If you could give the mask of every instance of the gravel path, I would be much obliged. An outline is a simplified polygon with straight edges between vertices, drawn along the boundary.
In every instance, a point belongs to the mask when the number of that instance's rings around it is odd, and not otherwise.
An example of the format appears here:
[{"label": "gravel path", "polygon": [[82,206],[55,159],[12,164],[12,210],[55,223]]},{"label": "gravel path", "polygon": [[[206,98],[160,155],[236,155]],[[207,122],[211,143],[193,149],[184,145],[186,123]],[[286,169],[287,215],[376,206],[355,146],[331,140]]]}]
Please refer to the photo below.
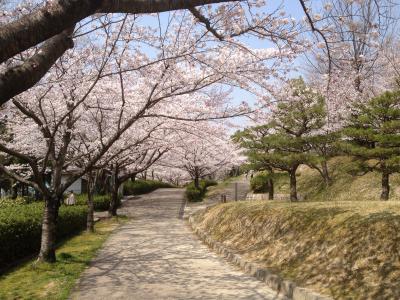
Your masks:
[{"label": "gravel path", "polygon": [[275,292],[267,288],[265,284],[245,274],[209,250],[191,231],[184,221],[179,218],[179,213],[182,207],[184,189],[160,189],[139,199],[127,200],[120,212],[134,217],[110,237],[91,265],[84,273],[76,289],[71,298],[76,299],[278,299]]}]

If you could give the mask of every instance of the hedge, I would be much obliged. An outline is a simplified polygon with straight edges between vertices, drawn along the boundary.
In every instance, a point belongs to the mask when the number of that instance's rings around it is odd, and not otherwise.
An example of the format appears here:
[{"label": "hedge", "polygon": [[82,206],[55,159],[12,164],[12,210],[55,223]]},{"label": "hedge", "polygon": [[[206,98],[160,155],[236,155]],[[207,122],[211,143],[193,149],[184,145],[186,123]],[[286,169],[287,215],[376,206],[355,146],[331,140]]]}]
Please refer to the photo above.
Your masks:
[{"label": "hedge", "polygon": [[137,179],[134,181],[128,181],[124,183],[123,190],[123,194],[126,195],[137,195],[149,193],[159,188],[173,188],[174,186],[168,183],[163,182],[154,180],[145,180]]},{"label": "hedge", "polygon": [[[108,210],[110,205],[111,195],[94,195],[93,198],[94,210],[97,211],[104,211]],[[81,194],[74,197],[76,197],[77,205],[87,205],[87,194]]]},{"label": "hedge", "polygon": [[216,181],[212,180],[200,180],[199,185],[200,188],[196,188],[193,181],[186,186],[186,189],[185,194],[188,201],[193,202],[197,202],[202,201],[206,193],[207,189],[209,186],[213,186],[218,184]]},{"label": "hedge", "polygon": [[[41,225],[44,206],[43,202],[21,205],[4,205],[0,206],[0,269],[4,268],[17,260],[38,252],[40,248],[41,236]],[[87,210],[85,206],[63,206],[60,207],[57,228],[57,240],[59,241],[64,238],[85,228],[86,224]]]}]

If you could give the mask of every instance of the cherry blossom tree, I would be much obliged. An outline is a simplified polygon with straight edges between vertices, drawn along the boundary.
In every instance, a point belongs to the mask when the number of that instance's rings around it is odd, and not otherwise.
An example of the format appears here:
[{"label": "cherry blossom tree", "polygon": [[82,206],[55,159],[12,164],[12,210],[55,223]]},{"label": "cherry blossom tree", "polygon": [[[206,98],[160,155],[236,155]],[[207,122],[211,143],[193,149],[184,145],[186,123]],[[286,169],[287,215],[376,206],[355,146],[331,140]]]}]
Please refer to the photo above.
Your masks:
[{"label": "cherry blossom tree", "polygon": [[[131,44],[137,38],[143,40],[142,35],[145,29],[136,31],[135,18],[124,18],[115,24],[106,23],[97,34],[105,35],[105,48],[100,44],[92,43],[87,47],[77,48],[62,57],[42,82],[33,89],[15,98],[8,108],[9,121],[8,126],[14,137],[12,143],[2,142],[0,150],[19,159],[30,166],[32,177],[24,177],[3,165],[0,166],[3,172],[16,180],[32,186],[41,192],[46,203],[43,226],[42,244],[39,259],[54,261],[55,227],[59,207],[63,193],[75,180],[84,174],[92,172],[103,157],[112,147],[131,127],[142,119],[157,118],[191,120],[230,116],[233,112],[225,105],[219,109],[229,91],[223,88],[212,88],[214,84],[250,87],[254,78],[270,73],[274,68],[263,63],[269,59],[282,56],[271,49],[257,51],[257,56],[245,50],[233,53],[230,47],[211,46],[203,53],[201,38],[190,39],[190,31],[176,35],[157,36],[146,34],[148,43],[159,49],[160,55],[155,57],[146,56]],[[64,183],[61,179],[63,170],[79,161],[82,169]],[[80,136],[82,141],[87,139],[86,160],[82,160],[82,154],[73,150],[75,139]],[[52,177],[50,186],[46,185],[49,169]],[[190,18],[185,17],[179,22],[190,22]],[[127,24],[131,24],[129,30],[125,30]],[[194,53],[193,48],[201,47]],[[191,104],[195,100],[196,105]]]},{"label": "cherry blossom tree", "polygon": [[386,50],[392,42],[393,36],[397,26],[398,17],[396,13],[396,1],[382,1],[366,0],[358,1],[334,0],[332,1],[325,1],[318,7],[307,6],[307,21],[312,23],[316,33],[316,45],[313,52],[308,55],[308,72],[309,81],[325,96],[328,113],[328,120],[330,131],[336,131],[342,127],[354,103],[367,100],[378,95],[384,91],[392,89],[394,81],[389,78],[393,77],[388,73],[393,73],[385,56]]},{"label": "cherry blossom tree", "polygon": [[226,170],[239,163],[239,156],[236,147],[230,141],[222,124],[202,123],[202,124],[196,123],[196,130],[192,132],[188,131],[179,134],[180,138],[176,146],[170,151],[167,166],[184,170],[188,174],[190,179],[193,181],[196,188],[200,189],[199,180],[208,177],[214,177]]},{"label": "cherry blossom tree", "polygon": [[[211,6],[197,7],[201,5],[229,2],[222,0],[208,0],[185,2],[158,1],[150,3],[139,1],[88,1],[84,0],[76,1],[41,1],[37,4],[22,3],[18,8],[12,8],[1,16],[2,27],[0,29],[0,63],[2,63],[2,72],[0,76],[0,103],[4,103],[13,97],[36,84],[48,71],[55,62],[69,49],[73,48],[75,43],[79,48],[79,41],[74,40],[83,33],[76,34],[77,30],[91,26],[102,28],[101,17],[109,18],[109,13],[120,13],[113,15],[118,17],[122,13],[130,14],[136,19],[146,17],[146,14],[170,11],[171,19],[182,16],[190,22],[185,22],[173,24],[169,21],[166,27],[162,29],[155,27],[149,28],[149,32],[157,31],[161,34],[165,33],[174,34],[175,26],[179,27],[180,31],[192,39],[202,38],[203,42],[218,42],[228,48],[242,51],[247,47],[238,39],[242,35],[249,35],[278,44],[282,48],[279,54],[285,56],[286,47],[297,53],[299,46],[296,41],[296,24],[279,11],[275,12],[264,11],[260,8],[266,4],[262,1],[247,1],[243,3],[239,1]],[[24,57],[21,63],[17,56],[22,53]],[[189,14],[185,11],[175,11],[187,8]],[[123,24],[129,28],[130,24]]]}]

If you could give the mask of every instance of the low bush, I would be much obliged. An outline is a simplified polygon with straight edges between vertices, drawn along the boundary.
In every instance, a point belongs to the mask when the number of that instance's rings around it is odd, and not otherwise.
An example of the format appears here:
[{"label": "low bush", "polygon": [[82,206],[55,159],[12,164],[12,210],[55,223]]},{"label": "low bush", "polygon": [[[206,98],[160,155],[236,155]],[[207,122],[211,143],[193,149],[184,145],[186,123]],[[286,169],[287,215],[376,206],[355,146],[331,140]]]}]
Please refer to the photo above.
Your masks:
[{"label": "low bush", "polygon": [[185,194],[188,201],[193,202],[198,202],[203,200],[204,194],[201,189],[196,188],[194,185],[195,184],[189,184],[186,188]]},{"label": "low bush", "polygon": [[[39,251],[41,238],[41,225],[44,205],[42,202],[22,205],[5,205],[0,207],[0,269],[12,263],[17,260]],[[86,224],[86,217],[87,211],[85,206],[61,206],[57,226],[57,241],[85,228]]]},{"label": "low bush", "polygon": [[199,184],[199,188],[195,188],[194,182],[189,183],[186,187],[185,195],[186,195],[187,200],[191,202],[197,202],[202,201],[207,191],[207,187],[214,186],[218,184],[216,181],[212,180],[200,180]]},{"label": "low bush", "polygon": [[270,188],[268,183],[269,179],[273,179],[273,182],[276,183],[277,181],[280,182],[288,177],[286,173],[273,173],[273,174],[266,172],[261,172],[257,174],[252,178],[251,177],[250,184],[251,190],[255,193],[268,193]]},{"label": "low bush", "polygon": [[254,176],[250,181],[251,190],[255,193],[267,193],[269,190],[269,186],[268,181],[271,177],[271,175],[265,172],[261,172]]},{"label": "low bush", "polygon": [[126,195],[137,195],[149,193],[159,188],[173,188],[174,186],[168,183],[163,182],[154,180],[144,180],[138,179],[134,181],[128,181],[124,183],[123,190],[123,194]]},{"label": "low bush", "polygon": [[215,186],[218,185],[218,182],[214,180],[204,179],[206,180],[200,180],[199,184],[201,188],[204,191],[202,192],[206,192],[206,189],[211,186]]},{"label": "low bush", "polygon": [[30,197],[26,196],[18,196],[17,198],[13,199],[10,197],[0,198],[0,208],[6,206],[12,206],[17,205],[28,204],[34,202],[39,202],[34,199]]},{"label": "low bush", "polygon": [[[94,195],[93,199],[94,209],[96,211],[105,211],[109,209],[111,197],[110,195]],[[87,205],[87,194],[81,194],[76,196],[77,205]]]}]

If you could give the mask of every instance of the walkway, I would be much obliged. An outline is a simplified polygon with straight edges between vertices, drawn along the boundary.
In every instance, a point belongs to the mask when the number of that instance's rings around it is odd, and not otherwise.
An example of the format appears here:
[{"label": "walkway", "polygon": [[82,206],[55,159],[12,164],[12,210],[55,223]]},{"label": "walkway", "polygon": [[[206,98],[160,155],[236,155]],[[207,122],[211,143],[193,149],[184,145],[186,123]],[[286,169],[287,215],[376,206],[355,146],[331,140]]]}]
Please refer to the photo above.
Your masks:
[{"label": "walkway", "polygon": [[123,226],[111,236],[91,266],[85,271],[77,288],[78,292],[72,294],[72,299],[213,299],[277,299],[274,292],[267,288],[265,284],[245,274],[212,252],[193,234],[184,221],[178,218],[181,207],[184,191],[180,189],[161,189],[139,199],[126,201],[121,212],[134,218]]}]

